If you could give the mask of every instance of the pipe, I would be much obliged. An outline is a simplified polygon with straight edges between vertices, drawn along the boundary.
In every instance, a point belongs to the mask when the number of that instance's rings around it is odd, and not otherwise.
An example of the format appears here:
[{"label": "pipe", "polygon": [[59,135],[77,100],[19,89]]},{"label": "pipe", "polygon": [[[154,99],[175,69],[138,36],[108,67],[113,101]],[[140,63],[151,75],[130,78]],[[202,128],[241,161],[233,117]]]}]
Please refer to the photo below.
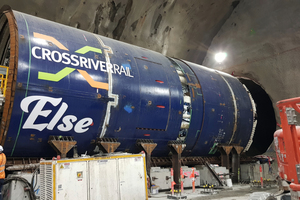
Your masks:
[{"label": "pipe", "polygon": [[8,171],[14,171],[25,170],[29,170],[38,168],[40,164],[39,163],[35,163],[33,164],[28,164],[20,165],[16,165],[10,166],[5,169]]}]

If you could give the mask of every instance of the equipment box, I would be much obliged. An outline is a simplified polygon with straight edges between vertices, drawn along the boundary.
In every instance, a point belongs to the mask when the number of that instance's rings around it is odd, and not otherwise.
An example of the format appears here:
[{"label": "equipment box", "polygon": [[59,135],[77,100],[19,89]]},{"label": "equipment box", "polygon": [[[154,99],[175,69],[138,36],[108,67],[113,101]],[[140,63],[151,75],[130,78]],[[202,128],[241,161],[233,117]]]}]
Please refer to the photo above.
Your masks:
[{"label": "equipment box", "polygon": [[132,200],[136,199],[137,200],[147,199],[147,188],[145,162],[144,154],[126,154],[124,155],[116,155],[105,157],[96,157],[72,159],[48,161],[40,161],[40,167],[41,173],[40,180],[41,194],[40,198],[43,200],[49,199],[58,200],[72,200],[76,199],[85,200],[105,200],[109,199]]}]

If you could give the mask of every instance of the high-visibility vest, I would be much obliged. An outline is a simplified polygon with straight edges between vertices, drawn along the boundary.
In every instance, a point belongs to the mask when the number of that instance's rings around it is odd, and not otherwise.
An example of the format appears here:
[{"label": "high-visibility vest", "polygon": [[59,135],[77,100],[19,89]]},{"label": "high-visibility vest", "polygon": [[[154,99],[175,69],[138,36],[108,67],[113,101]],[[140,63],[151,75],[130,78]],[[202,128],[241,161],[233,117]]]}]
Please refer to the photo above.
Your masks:
[{"label": "high-visibility vest", "polygon": [[0,168],[0,179],[5,179],[5,171],[6,157],[4,153],[1,153],[0,156],[0,165],[1,163]]}]

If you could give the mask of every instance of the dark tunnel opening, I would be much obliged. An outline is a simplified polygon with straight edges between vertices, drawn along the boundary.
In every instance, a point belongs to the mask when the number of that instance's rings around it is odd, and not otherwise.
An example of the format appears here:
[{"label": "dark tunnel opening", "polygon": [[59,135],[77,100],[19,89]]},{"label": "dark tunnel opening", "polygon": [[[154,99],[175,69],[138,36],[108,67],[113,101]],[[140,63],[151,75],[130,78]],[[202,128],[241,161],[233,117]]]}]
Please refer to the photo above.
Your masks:
[{"label": "dark tunnel opening", "polygon": [[271,99],[262,87],[251,80],[242,78],[239,78],[240,82],[246,86],[250,92],[255,102],[257,111],[257,125],[255,131],[254,137],[253,138],[253,142],[250,148],[246,153],[248,156],[252,156],[262,154],[268,149],[271,144],[273,140],[273,135],[276,130],[276,119],[274,110]]}]

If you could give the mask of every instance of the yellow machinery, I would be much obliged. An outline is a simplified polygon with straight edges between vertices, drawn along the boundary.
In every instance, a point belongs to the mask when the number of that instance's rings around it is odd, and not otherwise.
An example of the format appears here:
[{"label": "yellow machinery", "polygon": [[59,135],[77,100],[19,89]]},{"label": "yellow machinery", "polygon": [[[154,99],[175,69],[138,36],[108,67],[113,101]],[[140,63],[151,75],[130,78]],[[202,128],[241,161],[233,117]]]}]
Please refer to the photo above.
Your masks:
[{"label": "yellow machinery", "polygon": [[0,88],[3,95],[5,98],[6,90],[7,82],[8,68],[10,67],[5,66],[1,66],[0,64],[0,68],[4,68],[6,71],[6,73],[4,74],[0,74]]}]

